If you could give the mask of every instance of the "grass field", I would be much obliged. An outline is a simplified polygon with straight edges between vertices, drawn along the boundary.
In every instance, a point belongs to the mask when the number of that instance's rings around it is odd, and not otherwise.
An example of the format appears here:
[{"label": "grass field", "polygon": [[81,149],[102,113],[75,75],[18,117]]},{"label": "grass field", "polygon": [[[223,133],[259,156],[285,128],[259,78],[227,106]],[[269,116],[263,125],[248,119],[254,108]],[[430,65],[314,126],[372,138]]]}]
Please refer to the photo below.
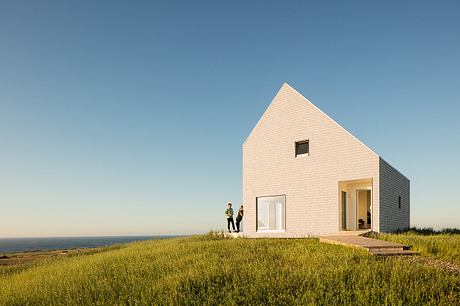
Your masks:
[{"label": "grass field", "polygon": [[449,234],[427,235],[422,235],[409,232],[410,233],[392,234],[380,234],[378,238],[385,240],[405,244],[411,246],[413,250],[417,251],[422,255],[445,260],[455,263],[460,266],[460,234]]},{"label": "grass field", "polygon": [[116,304],[151,305],[254,304],[258,305],[317,304],[413,304],[456,305],[460,299],[460,275],[404,258],[383,258],[373,257],[361,250],[319,243],[316,239],[226,239],[208,235],[133,243],[117,249],[110,249],[97,253],[44,260],[20,267],[0,267],[0,305],[68,304],[73,305],[112,305]]}]

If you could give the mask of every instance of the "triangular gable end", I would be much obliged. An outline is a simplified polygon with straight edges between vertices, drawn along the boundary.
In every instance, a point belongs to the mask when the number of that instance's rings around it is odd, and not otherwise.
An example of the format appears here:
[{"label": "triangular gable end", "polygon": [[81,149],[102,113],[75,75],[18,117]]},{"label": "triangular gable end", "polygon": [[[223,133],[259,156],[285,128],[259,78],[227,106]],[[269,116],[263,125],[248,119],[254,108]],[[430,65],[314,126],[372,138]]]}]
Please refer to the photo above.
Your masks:
[{"label": "triangular gable end", "polygon": [[332,122],[339,127],[353,138],[365,148],[378,157],[379,155],[371,149],[365,144],[356,137],[342,126],[329,116],[314,104],[293,88],[288,84],[284,83],[280,89],[272,100],[272,101],[263,114],[244,142],[243,147],[250,138],[253,133],[258,127],[263,120],[265,115],[270,109],[272,105],[277,99],[277,97],[284,93],[284,92],[289,91],[294,93],[300,97],[304,102],[308,103],[322,114],[328,119]]}]

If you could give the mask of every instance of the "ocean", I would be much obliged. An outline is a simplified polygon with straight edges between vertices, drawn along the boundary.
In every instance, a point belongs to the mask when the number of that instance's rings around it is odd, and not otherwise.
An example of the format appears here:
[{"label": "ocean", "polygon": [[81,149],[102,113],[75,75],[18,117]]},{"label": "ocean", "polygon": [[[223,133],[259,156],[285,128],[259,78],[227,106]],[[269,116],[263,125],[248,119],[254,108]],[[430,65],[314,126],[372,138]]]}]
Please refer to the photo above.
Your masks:
[{"label": "ocean", "polygon": [[172,238],[178,236],[106,236],[104,237],[58,237],[36,238],[0,238],[0,253],[11,253],[29,251],[41,251],[65,249],[78,248],[88,248],[108,246],[116,244],[138,241],[162,239]]}]

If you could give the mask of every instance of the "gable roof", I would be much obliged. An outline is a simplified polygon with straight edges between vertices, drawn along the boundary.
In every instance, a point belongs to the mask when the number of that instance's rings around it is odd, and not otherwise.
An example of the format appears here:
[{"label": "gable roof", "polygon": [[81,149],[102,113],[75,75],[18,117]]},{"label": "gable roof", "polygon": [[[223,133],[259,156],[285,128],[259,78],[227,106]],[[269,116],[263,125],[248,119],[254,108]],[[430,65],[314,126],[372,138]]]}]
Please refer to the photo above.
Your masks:
[{"label": "gable roof", "polygon": [[272,101],[258,121],[257,123],[248,136],[244,142],[243,145],[246,143],[251,136],[253,132],[258,126],[262,120],[275,99],[276,97],[285,91],[289,91],[293,92],[298,95],[301,99],[312,106],[330,120],[336,125],[352,137],[359,143],[369,151],[377,156],[379,156],[376,152],[371,149],[365,144],[361,141],[355,136],[338,123],[314,104],[293,88],[288,84],[287,83],[283,83],[283,84],[278,92],[272,100]]}]

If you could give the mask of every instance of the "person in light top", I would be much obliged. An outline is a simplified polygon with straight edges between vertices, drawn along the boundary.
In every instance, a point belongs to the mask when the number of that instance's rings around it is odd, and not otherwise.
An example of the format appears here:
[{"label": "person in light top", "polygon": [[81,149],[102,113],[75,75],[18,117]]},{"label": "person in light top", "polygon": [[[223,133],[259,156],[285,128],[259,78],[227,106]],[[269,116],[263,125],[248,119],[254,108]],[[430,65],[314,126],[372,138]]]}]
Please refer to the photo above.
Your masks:
[{"label": "person in light top", "polygon": [[227,220],[227,222],[228,232],[231,233],[230,224],[232,225],[233,231],[235,231],[235,226],[233,218],[234,211],[233,213],[232,204],[230,203],[227,204],[227,208],[225,211],[225,216]]}]

